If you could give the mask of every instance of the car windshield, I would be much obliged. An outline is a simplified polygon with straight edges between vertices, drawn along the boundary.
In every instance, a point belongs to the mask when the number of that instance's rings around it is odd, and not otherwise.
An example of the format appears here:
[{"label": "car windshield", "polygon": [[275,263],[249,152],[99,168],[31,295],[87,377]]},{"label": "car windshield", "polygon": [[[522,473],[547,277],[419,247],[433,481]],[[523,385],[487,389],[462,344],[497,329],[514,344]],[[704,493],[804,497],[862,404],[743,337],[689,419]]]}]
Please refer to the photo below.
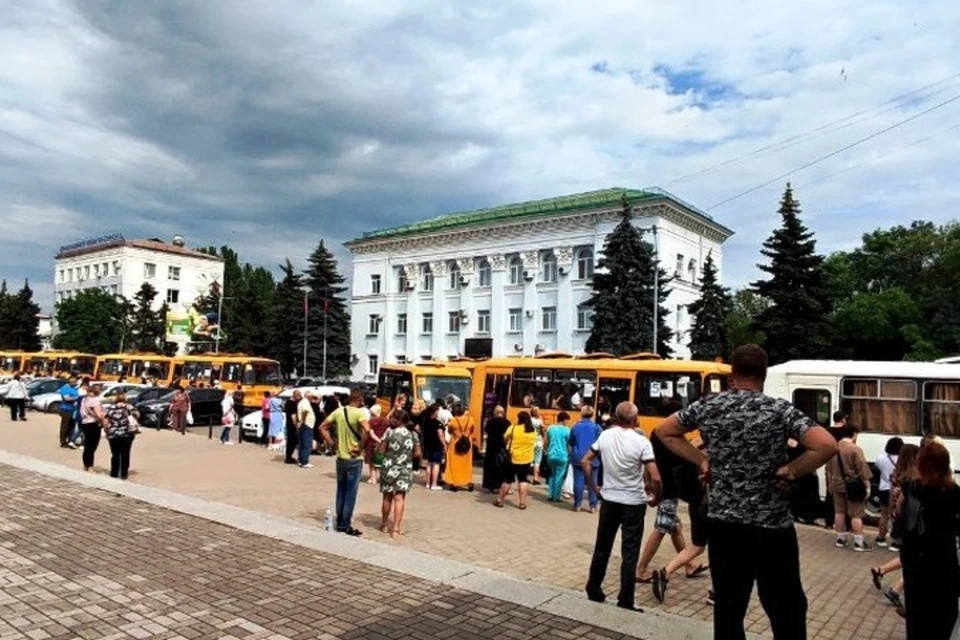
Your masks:
[{"label": "car windshield", "polygon": [[442,399],[450,405],[458,402],[467,408],[470,396],[471,380],[466,377],[460,377],[433,375],[422,375],[417,377],[417,387],[419,397],[429,404]]}]

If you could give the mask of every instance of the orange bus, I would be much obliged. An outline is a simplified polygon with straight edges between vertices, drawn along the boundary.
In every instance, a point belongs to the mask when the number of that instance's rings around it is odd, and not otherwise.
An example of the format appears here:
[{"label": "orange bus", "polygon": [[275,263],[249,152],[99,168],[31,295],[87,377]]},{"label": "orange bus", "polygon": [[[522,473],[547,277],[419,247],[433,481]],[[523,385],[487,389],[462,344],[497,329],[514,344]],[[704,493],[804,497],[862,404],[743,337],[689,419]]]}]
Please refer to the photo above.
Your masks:
[{"label": "orange bus", "polygon": [[282,389],[282,383],[279,362],[271,359],[240,354],[208,353],[198,355],[176,356],[172,359],[171,377],[168,384],[178,383],[184,386],[203,384],[210,387],[218,381],[221,387],[229,392],[242,385],[244,392],[244,409],[258,409],[265,390],[277,395]]},{"label": "orange bus", "polygon": [[134,383],[144,380],[155,381],[159,384],[165,386],[169,385],[172,358],[152,353],[121,353],[100,356],[97,360],[97,369],[96,376],[98,380],[107,381],[118,381],[122,378],[129,382]]}]

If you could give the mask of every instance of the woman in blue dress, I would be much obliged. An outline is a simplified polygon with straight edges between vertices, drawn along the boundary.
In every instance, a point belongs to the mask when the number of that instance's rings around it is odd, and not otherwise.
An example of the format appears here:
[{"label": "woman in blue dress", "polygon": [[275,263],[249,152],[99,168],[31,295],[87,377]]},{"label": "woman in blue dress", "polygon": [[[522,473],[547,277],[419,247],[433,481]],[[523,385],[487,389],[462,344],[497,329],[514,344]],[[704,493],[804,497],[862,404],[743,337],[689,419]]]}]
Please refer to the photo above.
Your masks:
[{"label": "woman in blue dress", "polygon": [[284,410],[284,402],[278,394],[271,397],[269,405],[270,415],[270,419],[269,434],[271,447],[278,445],[283,434],[285,421]]}]

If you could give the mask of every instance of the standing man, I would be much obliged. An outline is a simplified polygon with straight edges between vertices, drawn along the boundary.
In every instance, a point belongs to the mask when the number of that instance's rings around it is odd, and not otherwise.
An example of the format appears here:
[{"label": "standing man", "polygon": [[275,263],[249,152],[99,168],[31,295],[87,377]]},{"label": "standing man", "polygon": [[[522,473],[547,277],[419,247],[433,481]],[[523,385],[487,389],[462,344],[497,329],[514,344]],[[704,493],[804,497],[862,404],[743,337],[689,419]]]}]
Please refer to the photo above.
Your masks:
[{"label": "standing man", "polygon": [[[709,557],[715,595],[714,637],[729,640],[745,639],[744,620],[754,583],[758,583],[759,596],[777,640],[806,639],[807,600],[801,585],[798,543],[790,511],[789,490],[791,483],[823,466],[838,451],[835,438],[787,401],[762,394],[768,363],[767,353],[755,344],[736,348],[731,358],[730,390],[705,398],[666,419],[655,429],[665,445],[679,456],[697,465],[702,478],[709,483]],[[800,442],[807,451],[788,464],[787,440],[792,438]],[[698,450],[685,438],[685,434],[699,429],[706,451]]]},{"label": "standing man", "polygon": [[28,393],[25,383],[21,380],[21,376],[17,372],[9,384],[6,399],[10,409],[11,417],[11,421],[21,420],[26,422],[25,411],[25,406]]},{"label": "standing man", "polygon": [[850,529],[854,535],[854,552],[872,551],[871,545],[864,540],[863,518],[865,514],[865,503],[869,496],[872,478],[872,473],[866,461],[863,450],[857,443],[857,428],[851,424],[841,428],[837,455],[830,460],[826,467],[827,487],[833,498],[834,510],[834,529],[836,533],[835,547],[844,549],[847,544],[847,518],[850,522]]},{"label": "standing man", "polygon": [[369,436],[368,413],[363,409],[364,401],[362,392],[356,389],[351,392],[349,404],[329,414],[321,425],[321,434],[327,446],[332,449],[335,444],[330,432],[332,427],[336,425],[337,439],[336,444],[337,452],[336,469],[337,481],[336,504],[336,530],[352,536],[360,536],[363,532],[352,527],[352,520],[363,462],[362,454]]},{"label": "standing man", "polygon": [[[616,407],[613,426],[602,433],[581,461],[581,468],[592,491],[599,494],[592,463],[598,456],[602,457],[604,466],[604,483],[597,535],[586,591],[588,599],[602,603],[606,597],[601,588],[617,533],[621,531],[621,583],[617,606],[631,610],[638,610],[635,605],[635,574],[639,557],[647,503],[655,504],[660,500],[661,480],[650,441],[637,428],[638,409],[632,402],[622,402]],[[646,488],[644,480],[645,471],[649,474],[652,486]]]},{"label": "standing man", "polygon": [[[596,512],[599,500],[596,492],[597,480],[597,474],[600,463],[599,459],[593,458],[589,472],[585,472],[580,463],[589,452],[601,434],[602,430],[593,419],[594,413],[593,408],[588,405],[581,409],[581,419],[572,427],[569,439],[569,443],[573,465],[573,482],[574,486],[573,511],[580,512],[585,485],[589,492],[589,504],[591,512]],[[588,476],[593,477],[593,482],[585,481]]]},{"label": "standing man", "polygon": [[298,446],[299,440],[298,434],[299,418],[298,414],[299,410],[299,405],[302,399],[302,395],[299,390],[295,390],[290,398],[284,403],[285,423],[285,464],[296,464],[293,455]]},{"label": "standing man", "polygon": [[298,426],[298,460],[300,468],[314,468],[310,461],[310,456],[313,444],[313,431],[316,424],[316,415],[313,404],[316,400],[316,394],[312,391],[308,391],[305,396],[298,404],[297,410]]},{"label": "standing man", "polygon": [[60,442],[60,446],[75,449],[76,445],[72,441],[71,437],[75,423],[75,417],[78,406],[79,394],[76,384],[77,380],[75,376],[71,376],[66,384],[61,386],[58,392],[61,396],[60,413],[61,420],[59,436]]}]

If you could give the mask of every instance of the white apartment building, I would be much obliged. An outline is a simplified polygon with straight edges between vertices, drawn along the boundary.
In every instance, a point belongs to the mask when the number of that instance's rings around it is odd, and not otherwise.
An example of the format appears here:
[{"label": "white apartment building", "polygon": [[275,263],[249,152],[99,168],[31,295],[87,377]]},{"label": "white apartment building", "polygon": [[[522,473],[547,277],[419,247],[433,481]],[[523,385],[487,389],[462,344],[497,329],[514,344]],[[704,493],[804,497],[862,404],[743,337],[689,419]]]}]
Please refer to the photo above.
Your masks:
[{"label": "white apartment building", "polygon": [[621,219],[623,196],[629,200],[635,223],[657,247],[661,264],[673,278],[666,304],[675,334],[675,357],[690,357],[687,344],[690,321],[687,306],[698,298],[702,265],[710,252],[719,270],[722,264],[722,243],[734,233],[700,210],[663,191],[616,188],[453,214],[403,226],[370,232],[346,244],[353,256],[352,301],[352,347],[355,379],[374,379],[381,363],[411,362],[465,356],[465,345],[486,347],[490,356],[530,356],[553,351],[582,353],[592,327],[592,313],[583,305],[590,297],[595,264],[606,237]]},{"label": "white apartment building", "polygon": [[[112,235],[62,246],[55,259],[54,276],[54,303],[58,304],[82,290],[94,288],[132,300],[145,281],[149,283],[158,291],[154,306],[157,310],[165,301],[173,313],[182,315],[189,312],[197,298],[209,292],[212,283],[223,284],[224,266],[221,258],[185,248],[183,238],[178,236],[168,243],[158,239],[128,240],[119,235]],[[180,351],[185,351],[190,335],[168,335],[168,340],[179,343]]]}]

